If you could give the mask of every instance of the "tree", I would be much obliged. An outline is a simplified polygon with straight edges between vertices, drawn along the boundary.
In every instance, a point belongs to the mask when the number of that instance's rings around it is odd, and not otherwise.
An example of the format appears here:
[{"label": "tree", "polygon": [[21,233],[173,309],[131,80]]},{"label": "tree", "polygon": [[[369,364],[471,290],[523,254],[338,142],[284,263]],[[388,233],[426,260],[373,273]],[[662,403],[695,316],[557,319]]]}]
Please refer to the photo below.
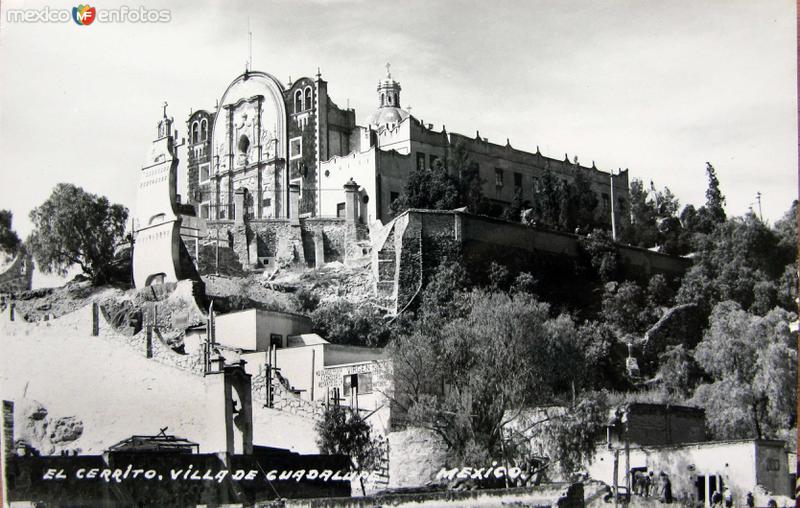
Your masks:
[{"label": "tree", "polygon": [[488,214],[490,205],[483,193],[483,181],[480,176],[478,164],[472,160],[466,144],[462,141],[457,141],[448,152],[447,169],[457,182],[459,201],[459,206],[466,206],[469,212],[476,214]]},{"label": "tree", "polygon": [[574,340],[575,326],[570,316],[549,319],[549,305],[537,301],[525,293],[509,294],[474,291],[467,296],[469,302],[466,315],[450,320],[434,330],[417,328],[414,332],[397,337],[390,345],[390,353],[393,360],[393,392],[390,397],[398,408],[404,411],[410,424],[436,432],[447,443],[451,459],[465,463],[502,457],[502,429],[511,415],[528,406],[543,403],[561,394],[569,393],[580,369],[581,355]]},{"label": "tree", "polygon": [[653,308],[662,307],[669,307],[673,305],[674,301],[674,291],[669,285],[665,277],[661,274],[654,274],[648,282],[647,291],[647,297],[649,306]]},{"label": "tree", "polygon": [[656,377],[660,382],[661,388],[666,394],[669,400],[675,403],[683,403],[690,398],[696,387],[702,378],[702,370],[695,360],[691,352],[686,349],[683,344],[675,346],[668,346],[665,352],[659,356],[659,366]]},{"label": "tree", "polygon": [[[322,418],[314,425],[317,432],[317,444],[321,453],[344,455],[350,457],[355,471],[361,472],[374,470],[380,463],[384,448],[383,440],[372,436],[371,426],[360,416],[356,410],[343,406],[330,406],[325,411]],[[362,494],[365,494],[363,479],[359,478],[361,482]]]},{"label": "tree", "polygon": [[438,159],[429,170],[418,168],[411,171],[408,176],[403,192],[390,206],[392,213],[396,215],[406,210],[415,208],[424,209],[449,210],[461,206],[458,181],[450,175],[442,163]]},{"label": "tree", "polygon": [[321,304],[310,314],[313,330],[321,336],[335,344],[381,347],[387,343],[392,331],[384,319],[384,313],[372,306],[366,305],[358,305],[345,299],[339,299]]},{"label": "tree", "polygon": [[746,438],[774,438],[783,430],[796,425],[795,402],[796,398],[797,360],[796,342],[788,324],[796,318],[796,314],[775,308],[762,318],[746,312],[735,302],[726,301],[717,305],[712,313],[709,326],[694,355],[698,363],[711,378],[711,382],[700,385],[695,392],[693,401],[706,408],[707,424],[713,436],[719,439]]},{"label": "tree", "polygon": [[427,332],[435,330],[447,322],[457,317],[463,317],[468,310],[468,302],[464,295],[470,286],[469,278],[462,264],[458,262],[441,262],[435,273],[426,286],[422,294],[422,303],[419,310],[419,319],[416,327]]},{"label": "tree", "polygon": [[659,247],[660,252],[673,255],[681,255],[689,252],[689,246],[682,222],[678,217],[679,202],[670,189],[666,187],[659,192],[651,181],[649,192],[641,180],[632,179],[629,192],[631,209],[631,219],[630,224],[624,224],[621,234],[623,241],[636,246],[647,248]]},{"label": "tree", "polygon": [[34,229],[28,241],[29,248],[41,270],[47,273],[57,273],[63,276],[71,266],[78,265],[94,284],[101,284],[110,281],[115,251],[123,241],[128,209],[119,204],[110,204],[107,198],[88,193],[76,185],[61,183],[56,186],[48,199],[38,207],[33,209],[30,214]]},{"label": "tree", "polygon": [[503,212],[502,217],[506,220],[520,223],[523,210],[529,208],[530,204],[528,200],[524,199],[522,189],[520,188],[515,190],[514,195],[510,204]]},{"label": "tree", "polygon": [[678,303],[696,302],[708,313],[716,303],[726,300],[737,301],[744,309],[755,305],[752,310],[762,313],[774,305],[777,295],[773,298],[773,290],[763,283],[776,283],[784,275],[786,262],[791,262],[793,254],[781,248],[779,236],[750,212],[742,218],[736,217],[716,225],[710,234],[698,234],[695,238],[696,253],[693,266],[684,277],[676,299]]},{"label": "tree", "polygon": [[12,255],[16,254],[21,242],[16,232],[12,228],[13,213],[9,210],[0,210],[0,250]]},{"label": "tree", "polygon": [[649,307],[645,293],[639,285],[631,281],[625,281],[621,284],[613,283],[606,284],[602,299],[602,314],[605,321],[618,329],[623,334],[641,334],[658,319]]},{"label": "tree", "polygon": [[589,234],[579,239],[578,244],[587,264],[591,267],[602,282],[607,282],[617,278],[619,265],[617,247],[611,236],[606,230],[596,229]]},{"label": "tree", "polygon": [[630,383],[626,375],[626,359],[628,355],[627,345],[620,339],[625,335],[617,328],[608,322],[588,320],[578,328],[576,339],[583,358],[583,368],[581,374],[581,380],[577,384],[578,388],[590,390],[596,390],[605,388],[617,390],[630,389]]},{"label": "tree", "polygon": [[572,186],[573,196],[575,203],[575,225],[579,230],[586,231],[593,229],[596,225],[595,213],[599,202],[595,193],[592,189],[586,170],[579,166],[576,168],[575,177]]},{"label": "tree", "polygon": [[560,471],[565,477],[569,477],[578,471],[582,470],[585,466],[594,456],[597,446],[598,436],[602,435],[606,427],[608,419],[608,407],[606,399],[602,393],[588,393],[570,406],[561,416],[555,418],[542,428],[548,444],[546,452],[553,462],[557,463]]},{"label": "tree", "polygon": [[716,175],[715,169],[710,162],[706,162],[706,172],[708,180],[708,187],[706,191],[706,200],[705,209],[708,216],[715,223],[720,223],[725,221],[726,215],[724,210],[725,198],[720,190],[719,181]]},{"label": "tree", "polygon": [[656,210],[652,203],[648,198],[648,193],[642,181],[634,178],[630,181],[629,192],[631,219],[630,224],[625,225],[622,234],[624,241],[632,245],[648,248],[656,245],[658,234],[656,224]]},{"label": "tree", "polygon": [[559,194],[559,185],[549,168],[546,167],[542,174],[541,180],[534,192],[533,209],[533,213],[535,222],[545,227],[553,229],[557,229],[559,225],[560,209],[561,200]]}]

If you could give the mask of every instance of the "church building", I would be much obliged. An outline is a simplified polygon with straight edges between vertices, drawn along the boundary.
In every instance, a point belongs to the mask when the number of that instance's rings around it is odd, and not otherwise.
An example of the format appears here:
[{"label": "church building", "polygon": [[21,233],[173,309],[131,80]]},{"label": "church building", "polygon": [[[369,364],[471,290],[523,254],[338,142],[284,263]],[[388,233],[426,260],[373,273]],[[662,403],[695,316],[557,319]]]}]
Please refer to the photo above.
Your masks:
[{"label": "church building", "polygon": [[[446,162],[449,151],[460,144],[466,148],[473,163],[478,164],[484,195],[496,206],[508,206],[518,192],[530,203],[544,173],[548,169],[556,179],[572,181],[577,171],[583,171],[598,199],[597,219],[610,226],[612,213],[617,223],[628,215],[628,170],[616,174],[580,165],[566,157],[560,160],[514,148],[509,143],[495,144],[477,134],[473,137],[434,129],[432,124],[425,124],[402,108],[400,83],[392,77],[388,63],[386,75],[377,85],[377,107],[361,125],[357,124],[355,110],[340,107],[329,97],[327,83],[318,71],[314,77],[304,77],[285,85],[273,76],[264,72],[246,71],[230,83],[213,109],[193,111],[187,120],[188,142],[188,203],[195,206],[199,218],[211,220],[258,219],[286,219],[298,217],[344,217],[346,212],[345,184],[352,181],[358,184],[357,222],[368,225],[380,220],[384,224],[392,219],[390,204],[402,194],[409,173],[415,169],[429,169],[437,160]],[[290,187],[301,189],[297,210],[292,210]]]}]

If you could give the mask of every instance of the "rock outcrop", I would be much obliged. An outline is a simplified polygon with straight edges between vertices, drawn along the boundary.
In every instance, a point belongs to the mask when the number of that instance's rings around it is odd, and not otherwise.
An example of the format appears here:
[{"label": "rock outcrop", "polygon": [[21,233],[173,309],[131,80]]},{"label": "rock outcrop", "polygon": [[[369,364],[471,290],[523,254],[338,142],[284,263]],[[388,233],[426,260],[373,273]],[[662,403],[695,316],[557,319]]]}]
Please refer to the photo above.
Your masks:
[{"label": "rock outcrop", "polygon": [[669,309],[664,314],[645,334],[641,346],[642,355],[644,363],[641,367],[646,368],[651,367],[657,362],[658,356],[664,352],[668,346],[684,345],[688,349],[693,349],[702,338],[704,320],[699,308],[695,303],[689,303],[675,306]]},{"label": "rock outcrop", "polygon": [[17,443],[22,442],[30,448],[43,455],[56,455],[62,453],[77,452],[81,449],[75,445],[83,434],[84,428],[82,420],[75,416],[63,416],[55,417],[49,413],[46,407],[38,401],[27,399],[23,399],[19,410],[15,412],[15,420],[14,424]]}]

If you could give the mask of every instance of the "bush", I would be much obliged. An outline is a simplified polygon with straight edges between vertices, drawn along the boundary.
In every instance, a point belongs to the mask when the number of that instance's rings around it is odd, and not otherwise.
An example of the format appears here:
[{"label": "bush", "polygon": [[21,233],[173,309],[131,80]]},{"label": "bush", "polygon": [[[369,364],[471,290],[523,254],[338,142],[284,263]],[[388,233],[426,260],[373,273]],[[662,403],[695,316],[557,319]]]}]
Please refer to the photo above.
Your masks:
[{"label": "bush", "polygon": [[323,304],[311,313],[312,325],[314,331],[331,343],[340,344],[362,346],[381,347],[387,343],[390,337],[390,329],[384,318],[384,314],[375,307],[364,305],[359,306],[344,299],[340,299],[333,302]]}]

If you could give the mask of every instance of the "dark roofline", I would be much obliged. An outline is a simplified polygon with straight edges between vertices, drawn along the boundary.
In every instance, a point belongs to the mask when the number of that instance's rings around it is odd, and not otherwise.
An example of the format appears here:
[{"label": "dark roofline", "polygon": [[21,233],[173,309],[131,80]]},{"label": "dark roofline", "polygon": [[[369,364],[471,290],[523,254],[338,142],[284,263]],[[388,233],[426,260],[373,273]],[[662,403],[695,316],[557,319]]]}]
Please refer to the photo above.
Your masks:
[{"label": "dark roofline", "polygon": [[751,443],[759,445],[785,448],[787,443],[783,440],[762,439],[752,438],[746,438],[744,439],[736,439],[711,441],[689,442],[673,444],[657,445],[639,445],[638,448],[643,449],[677,449],[689,447],[714,446]]},{"label": "dark roofline", "polygon": [[643,402],[628,402],[630,403],[621,404],[620,407],[631,409],[640,409],[661,410],[661,409],[672,412],[686,412],[700,414],[704,414],[705,410],[698,407],[679,405],[664,404]]}]

